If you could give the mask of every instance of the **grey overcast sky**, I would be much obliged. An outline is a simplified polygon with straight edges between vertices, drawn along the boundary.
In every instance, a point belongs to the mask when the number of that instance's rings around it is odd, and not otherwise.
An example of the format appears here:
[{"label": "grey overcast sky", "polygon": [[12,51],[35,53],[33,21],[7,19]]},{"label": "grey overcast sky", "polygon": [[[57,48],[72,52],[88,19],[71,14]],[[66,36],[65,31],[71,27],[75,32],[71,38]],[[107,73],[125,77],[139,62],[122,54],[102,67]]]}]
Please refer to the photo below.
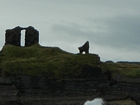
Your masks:
[{"label": "grey overcast sky", "polygon": [[[78,53],[78,47],[82,45],[87,41],[89,41],[90,47],[90,53],[94,53],[99,55],[102,61],[112,60],[113,61],[140,61],[140,4],[140,0],[0,0],[0,37],[1,35],[0,42],[0,48],[2,48],[5,42],[5,30],[13,28],[17,26],[25,27],[32,26],[39,31],[40,35],[39,43],[44,46],[55,46],[59,47],[64,50],[73,53]],[[22,46],[24,43],[24,31],[22,31]]]}]

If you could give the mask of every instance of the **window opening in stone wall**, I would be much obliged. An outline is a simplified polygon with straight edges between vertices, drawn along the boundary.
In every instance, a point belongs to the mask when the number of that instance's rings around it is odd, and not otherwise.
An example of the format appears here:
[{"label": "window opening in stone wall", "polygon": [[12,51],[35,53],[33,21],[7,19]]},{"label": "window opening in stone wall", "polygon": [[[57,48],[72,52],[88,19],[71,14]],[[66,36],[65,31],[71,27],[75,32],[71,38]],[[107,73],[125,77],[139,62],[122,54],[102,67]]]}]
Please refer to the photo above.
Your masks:
[{"label": "window opening in stone wall", "polygon": [[25,46],[25,31],[27,30],[22,30],[21,33],[21,46]]}]

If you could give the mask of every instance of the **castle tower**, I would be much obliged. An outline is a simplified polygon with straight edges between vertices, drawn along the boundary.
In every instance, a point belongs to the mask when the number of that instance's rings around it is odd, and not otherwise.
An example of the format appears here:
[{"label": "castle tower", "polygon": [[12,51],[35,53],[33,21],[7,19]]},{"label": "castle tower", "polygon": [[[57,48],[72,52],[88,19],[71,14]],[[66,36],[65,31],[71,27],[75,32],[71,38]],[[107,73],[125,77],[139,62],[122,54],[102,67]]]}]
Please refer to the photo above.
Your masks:
[{"label": "castle tower", "polygon": [[5,35],[5,45],[8,44],[15,45],[16,46],[20,46],[21,32],[21,30],[24,29],[18,26],[12,29],[7,29]]},{"label": "castle tower", "polygon": [[33,28],[35,27],[30,26],[26,28],[25,37],[25,46],[30,46],[34,44],[39,43],[39,32],[35,29]]}]

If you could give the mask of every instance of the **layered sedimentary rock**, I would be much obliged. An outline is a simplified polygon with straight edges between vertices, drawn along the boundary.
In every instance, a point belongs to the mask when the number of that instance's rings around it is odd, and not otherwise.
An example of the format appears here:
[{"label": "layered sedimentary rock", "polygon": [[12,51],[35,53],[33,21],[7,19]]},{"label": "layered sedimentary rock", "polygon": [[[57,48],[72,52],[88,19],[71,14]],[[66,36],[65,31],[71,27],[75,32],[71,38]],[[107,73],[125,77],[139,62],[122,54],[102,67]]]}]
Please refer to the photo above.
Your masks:
[{"label": "layered sedimentary rock", "polygon": [[112,86],[108,85],[110,84],[107,78],[103,74],[99,74],[98,77],[94,75],[94,77],[92,78],[83,78],[73,79],[53,80],[49,80],[46,75],[42,76],[30,76],[22,75],[17,78],[10,77],[6,78],[0,78],[0,94],[1,98],[0,99],[0,103],[5,103],[2,105],[14,105],[10,103],[14,103],[18,105],[30,105],[28,104],[37,105],[43,105],[41,104],[50,105],[70,105],[68,104],[75,105],[83,105],[83,103],[87,100],[92,100],[97,97],[101,97],[105,99],[106,100],[108,105],[115,105],[115,103],[121,103],[121,101],[115,102],[113,103],[113,101],[118,100],[124,100],[131,99],[131,101],[126,101],[125,105],[135,105],[139,105],[139,99],[140,95],[139,94],[140,92],[139,87],[140,89],[140,84],[135,82],[131,83],[118,82],[118,83]]}]

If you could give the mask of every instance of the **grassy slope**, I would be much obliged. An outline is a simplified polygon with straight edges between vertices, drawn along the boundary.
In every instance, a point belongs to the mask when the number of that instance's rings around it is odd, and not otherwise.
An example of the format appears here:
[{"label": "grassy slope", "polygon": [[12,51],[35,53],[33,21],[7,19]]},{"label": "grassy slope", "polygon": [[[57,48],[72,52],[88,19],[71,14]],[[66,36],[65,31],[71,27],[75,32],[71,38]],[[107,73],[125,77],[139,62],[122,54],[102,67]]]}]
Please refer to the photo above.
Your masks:
[{"label": "grassy slope", "polygon": [[108,71],[112,71],[110,72],[122,75],[129,77],[137,77],[135,78],[140,77],[140,64],[131,64],[127,63],[129,64],[121,63],[103,63],[103,72]]},{"label": "grassy slope", "polygon": [[[43,47],[37,44],[29,47],[20,47],[9,45],[4,46],[0,54],[0,65],[1,75],[18,75],[22,74],[31,75],[38,75],[47,74],[48,76],[48,78],[56,78],[75,77],[79,75],[80,75],[83,65],[86,64],[93,66],[96,66],[100,60],[98,56],[99,55],[91,54],[74,54],[66,52],[57,47]],[[102,66],[103,72],[108,71],[112,71],[110,72],[115,73],[123,75],[130,77],[139,77],[140,75],[140,65],[138,64],[131,64],[113,63],[102,63]]]},{"label": "grassy slope", "polygon": [[28,47],[19,47],[11,45],[5,45],[2,50],[0,54],[1,63],[0,64],[1,70],[1,74],[4,75],[18,75],[22,74],[31,75],[38,75],[47,74],[48,76],[48,78],[57,78],[74,77],[78,76],[81,73],[82,67],[84,64],[88,64],[95,67],[100,60],[98,56],[99,55],[91,54],[74,54],[66,52],[56,47],[43,47],[37,44],[35,45]]}]

